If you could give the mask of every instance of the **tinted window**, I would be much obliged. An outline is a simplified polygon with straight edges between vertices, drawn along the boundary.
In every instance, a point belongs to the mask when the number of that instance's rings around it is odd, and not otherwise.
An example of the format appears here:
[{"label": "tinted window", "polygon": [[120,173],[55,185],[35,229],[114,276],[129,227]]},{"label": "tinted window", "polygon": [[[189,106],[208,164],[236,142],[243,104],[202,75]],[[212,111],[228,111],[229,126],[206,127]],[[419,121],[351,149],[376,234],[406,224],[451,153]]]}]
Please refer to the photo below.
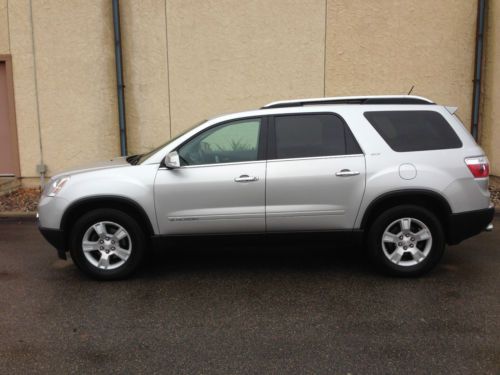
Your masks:
[{"label": "tinted window", "polygon": [[251,161],[258,160],[258,142],[261,123],[260,119],[246,119],[220,125],[210,129],[196,136],[178,150],[182,165],[193,165]]},{"label": "tinted window", "polygon": [[400,152],[432,150],[456,148],[460,148],[462,144],[459,138],[441,114],[433,111],[378,111],[376,112],[365,112],[364,115],[371,124],[393,150]]},{"label": "tinted window", "polygon": [[279,116],[275,117],[275,130],[276,158],[295,158],[325,156],[362,153],[349,130],[338,116],[326,114],[312,114],[310,115],[295,115]]}]

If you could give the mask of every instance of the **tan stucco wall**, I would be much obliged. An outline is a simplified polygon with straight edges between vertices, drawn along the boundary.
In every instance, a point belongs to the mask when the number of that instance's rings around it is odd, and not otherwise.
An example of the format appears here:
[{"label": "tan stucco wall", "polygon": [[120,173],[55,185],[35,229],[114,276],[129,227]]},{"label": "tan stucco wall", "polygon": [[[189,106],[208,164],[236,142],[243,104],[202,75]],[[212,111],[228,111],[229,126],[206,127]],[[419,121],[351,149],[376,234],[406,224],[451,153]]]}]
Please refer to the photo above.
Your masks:
[{"label": "tan stucco wall", "polygon": [[172,128],[173,135],[201,120],[221,113],[256,108],[272,100],[301,97],[323,96],[324,0],[309,1],[263,0],[244,1],[232,0],[172,0],[167,2],[167,6]]},{"label": "tan stucco wall", "polygon": [[124,79],[126,86],[126,111],[128,148],[131,154],[146,152],[170,138],[169,101],[168,70],[167,54],[165,2],[161,0],[148,0],[140,1],[128,0],[121,3],[124,67]]},{"label": "tan stucco wall", "polygon": [[327,50],[326,61],[326,94],[330,96],[361,94],[406,94],[414,84],[413,94],[425,96],[441,104],[459,106],[458,112],[465,124],[470,124],[470,110],[471,104],[476,14],[476,1],[452,0],[382,0],[374,1],[352,0],[329,0],[328,5]]},{"label": "tan stucco wall", "polygon": [[489,2],[489,10],[486,33],[486,50],[484,64],[485,69],[483,97],[484,98],[483,113],[480,123],[480,137],[482,145],[490,159],[492,171],[495,176],[500,176],[500,76],[500,22],[500,0],[494,0]]},{"label": "tan stucco wall", "polygon": [[33,16],[37,65],[40,118],[42,133],[43,154],[50,174],[66,167],[90,160],[109,158],[119,153],[119,144],[116,139],[116,91],[111,11],[108,1],[52,0],[44,2],[33,2]]},{"label": "tan stucco wall", "polygon": [[10,52],[9,39],[8,14],[8,7],[7,0],[0,0],[0,54],[7,54]]},{"label": "tan stucco wall", "polygon": [[[378,1],[346,0],[271,1],[207,0],[121,0],[121,7],[126,111],[129,153],[144,152],[202,119],[224,113],[259,107],[270,101],[292,98],[340,95],[405,93],[415,84],[414,94],[426,96],[440,103],[459,106],[459,113],[468,127],[470,122],[476,10],[477,1],[449,0],[382,0]],[[34,41],[38,89],[35,88],[32,30],[28,0],[0,0],[0,53],[11,53],[13,60],[17,122],[22,176],[36,176],[36,165],[41,161],[38,125],[41,129],[43,158],[50,174],[89,161],[104,159],[119,154],[119,145],[111,4],[109,0],[33,0]],[[500,174],[494,163],[500,163],[500,152],[494,148],[500,133],[494,120],[498,110],[493,104],[499,100],[499,77],[498,26],[490,21],[488,32],[482,141],[492,160],[495,173]],[[498,1],[490,1],[490,19],[498,18]]]},{"label": "tan stucco wall", "polygon": [[[36,165],[41,162],[39,128],[40,124],[43,155],[43,161],[48,167],[49,176],[62,169],[89,161],[107,158],[119,154],[119,145],[116,139],[116,103],[114,69],[114,57],[112,35],[111,10],[107,1],[95,1],[83,2],[76,0],[33,1],[33,25],[31,21],[29,0],[8,1],[8,17],[10,29],[10,52],[13,58],[15,99],[22,177],[36,176]],[[36,82],[33,50],[33,42],[36,56]],[[33,41],[32,26],[35,37]]]},{"label": "tan stucco wall", "polygon": [[34,60],[32,50],[31,25],[29,7],[29,0],[21,0],[17,1],[9,1],[8,14],[10,33],[10,52],[12,56],[17,129],[19,146],[21,173],[23,177],[37,176],[36,169],[36,165],[40,163],[40,142],[38,134],[37,107],[35,92],[34,67]]}]

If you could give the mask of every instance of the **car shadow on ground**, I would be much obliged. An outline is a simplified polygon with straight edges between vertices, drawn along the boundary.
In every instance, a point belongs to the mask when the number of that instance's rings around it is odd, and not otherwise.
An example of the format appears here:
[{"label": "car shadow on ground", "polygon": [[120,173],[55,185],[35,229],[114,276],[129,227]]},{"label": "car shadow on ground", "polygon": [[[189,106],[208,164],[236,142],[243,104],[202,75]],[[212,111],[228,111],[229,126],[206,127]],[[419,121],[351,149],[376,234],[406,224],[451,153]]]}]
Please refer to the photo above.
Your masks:
[{"label": "car shadow on ground", "polygon": [[[365,246],[361,244],[328,242],[311,240],[285,241],[254,240],[247,242],[236,239],[224,241],[221,245],[213,241],[193,240],[185,244],[178,244],[162,249],[149,251],[144,263],[133,278],[144,279],[162,279],[174,276],[207,275],[214,276],[221,275],[249,274],[284,275],[322,273],[341,277],[358,277],[367,281],[411,280],[415,278],[398,277],[383,272],[372,263]],[[420,280],[455,279],[466,270],[470,268],[456,252],[456,247],[446,249],[442,260],[433,270],[416,278]],[[468,278],[472,275],[462,275],[462,277]]]},{"label": "car shadow on ground", "polygon": [[337,271],[341,273],[358,273],[374,275],[378,274],[362,247],[350,244],[334,245],[322,242],[283,242],[259,240],[253,240],[242,244],[238,239],[225,241],[221,244],[210,241],[195,240],[183,245],[177,245],[161,250],[150,251],[144,265],[135,276],[140,278],[161,277],[175,273],[181,273],[186,274],[204,272],[216,273],[253,272],[300,272]]}]

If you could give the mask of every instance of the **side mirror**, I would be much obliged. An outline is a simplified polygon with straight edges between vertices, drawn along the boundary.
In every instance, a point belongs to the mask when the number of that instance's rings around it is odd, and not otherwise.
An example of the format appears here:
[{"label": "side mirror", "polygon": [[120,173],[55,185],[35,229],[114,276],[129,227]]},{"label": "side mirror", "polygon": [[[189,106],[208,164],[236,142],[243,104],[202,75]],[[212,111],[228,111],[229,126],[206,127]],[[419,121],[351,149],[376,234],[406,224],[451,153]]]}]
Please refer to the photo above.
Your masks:
[{"label": "side mirror", "polygon": [[166,155],[166,156],[164,160],[165,166],[170,169],[173,169],[180,168],[180,158],[177,152],[175,151],[173,151]]}]

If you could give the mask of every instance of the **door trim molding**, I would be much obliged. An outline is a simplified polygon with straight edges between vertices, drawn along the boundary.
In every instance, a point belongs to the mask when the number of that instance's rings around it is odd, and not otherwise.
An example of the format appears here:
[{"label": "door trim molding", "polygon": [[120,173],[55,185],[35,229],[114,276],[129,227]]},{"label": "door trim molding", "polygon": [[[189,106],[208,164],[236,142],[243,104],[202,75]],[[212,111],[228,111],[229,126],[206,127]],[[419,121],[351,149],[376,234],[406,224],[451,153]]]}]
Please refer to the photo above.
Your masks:
[{"label": "door trim molding", "polygon": [[5,63],[6,71],[7,94],[8,124],[10,131],[11,137],[10,141],[12,145],[13,153],[15,154],[14,161],[14,173],[16,177],[21,177],[20,166],[20,162],[19,145],[17,127],[15,105],[14,86],[13,77],[12,56],[9,54],[0,54],[0,62]]}]

